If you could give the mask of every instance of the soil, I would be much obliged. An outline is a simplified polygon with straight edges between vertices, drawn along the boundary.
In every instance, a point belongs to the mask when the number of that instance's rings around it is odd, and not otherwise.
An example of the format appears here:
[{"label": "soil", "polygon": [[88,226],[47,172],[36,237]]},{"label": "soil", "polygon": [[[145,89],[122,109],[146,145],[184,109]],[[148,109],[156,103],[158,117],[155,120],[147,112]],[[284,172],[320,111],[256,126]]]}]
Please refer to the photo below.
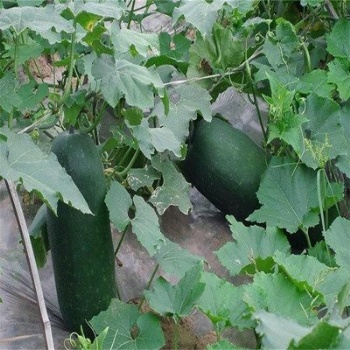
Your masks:
[{"label": "soil", "polygon": [[[181,319],[178,324],[175,324],[174,319],[170,317],[161,317],[161,327],[163,331],[165,338],[165,346],[161,349],[168,350],[176,348],[181,349],[206,349],[207,346],[216,342],[217,341],[217,337],[214,331],[211,331],[201,336],[196,333],[193,317],[189,316]],[[153,312],[147,304],[148,303],[143,303],[141,310],[144,313],[149,312]],[[141,303],[139,299],[131,301],[136,304]],[[174,345],[177,340],[178,342],[177,346]]]}]

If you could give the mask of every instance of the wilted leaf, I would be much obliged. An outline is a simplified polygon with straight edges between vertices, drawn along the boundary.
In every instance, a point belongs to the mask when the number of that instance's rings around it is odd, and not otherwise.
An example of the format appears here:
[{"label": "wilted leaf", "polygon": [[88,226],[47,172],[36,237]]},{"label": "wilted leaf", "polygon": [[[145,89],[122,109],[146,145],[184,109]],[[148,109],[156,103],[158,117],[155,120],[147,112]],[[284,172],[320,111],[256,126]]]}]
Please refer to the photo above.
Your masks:
[{"label": "wilted leaf", "polygon": [[189,194],[190,185],[176,168],[173,162],[167,160],[161,161],[159,157],[154,157],[152,160],[152,164],[155,169],[162,173],[163,181],[162,186],[158,186],[152,194],[149,201],[156,207],[159,214],[162,215],[170,205],[177,206],[185,215],[192,207],[188,194]]},{"label": "wilted leaf", "polygon": [[141,188],[146,186],[147,187],[151,187],[156,180],[160,178],[160,174],[152,167],[149,166],[142,168],[132,168],[128,173],[127,177],[127,181],[132,190],[136,191]]}]

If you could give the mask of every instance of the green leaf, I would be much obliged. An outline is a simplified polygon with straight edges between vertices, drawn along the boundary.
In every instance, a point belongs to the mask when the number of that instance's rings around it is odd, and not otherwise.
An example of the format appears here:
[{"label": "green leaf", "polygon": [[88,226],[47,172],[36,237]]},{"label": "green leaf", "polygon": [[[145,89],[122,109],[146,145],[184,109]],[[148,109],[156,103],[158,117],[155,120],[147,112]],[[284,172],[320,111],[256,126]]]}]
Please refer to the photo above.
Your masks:
[{"label": "green leaf", "polygon": [[337,167],[338,167],[341,172],[345,173],[345,174],[349,179],[350,177],[350,154],[346,155],[339,156],[336,162]]},{"label": "green leaf", "polygon": [[136,305],[127,304],[117,299],[113,299],[107,310],[92,318],[90,322],[94,330],[100,335],[106,328],[108,325],[108,331],[103,343],[103,349],[160,349],[165,343],[164,336],[160,326],[159,319],[152,313],[140,314]]},{"label": "green leaf", "polygon": [[49,89],[47,84],[43,83],[38,85],[34,80],[30,80],[27,84],[21,86],[18,90],[18,97],[20,98],[21,102],[18,107],[18,108],[22,113],[29,110],[33,110],[38,107],[39,104],[47,97],[49,93]]},{"label": "green leaf", "polygon": [[86,2],[80,1],[71,2],[67,5],[75,15],[85,12],[103,17],[113,18],[118,21],[123,15],[126,8],[125,2],[121,0],[108,0],[102,2],[90,1]]},{"label": "green leaf", "polygon": [[0,176],[8,180],[21,182],[29,192],[35,190],[51,209],[56,213],[57,203],[59,199],[85,213],[91,213],[87,203],[72,179],[61,166],[58,162],[56,157],[52,152],[48,155],[42,152],[33,142],[29,136],[23,134],[19,135],[12,132],[6,128],[0,128],[0,133],[6,137],[7,141],[0,140]]},{"label": "green leaf", "polygon": [[130,220],[128,212],[132,204],[132,200],[131,197],[123,185],[122,185],[117,181],[113,181],[107,193],[105,200],[107,206],[110,214],[110,219],[115,227],[116,227],[118,231],[122,232],[126,228],[130,222]]},{"label": "green leaf", "polygon": [[181,318],[189,315],[198,300],[203,293],[205,285],[200,280],[203,269],[202,264],[198,264],[186,272],[186,273],[177,284],[173,286],[162,277],[159,277],[154,284],[152,291],[145,291],[145,296],[153,310],[164,316],[172,316],[176,318]]},{"label": "green leaf", "polygon": [[[48,40],[50,44],[61,41],[61,37],[58,33],[62,32],[71,33],[74,31],[73,23],[63,18],[60,14],[61,6],[55,6],[50,4],[39,8],[33,7],[14,7],[0,13],[0,29],[3,30],[12,28],[19,34],[28,28],[32,30]],[[51,32],[53,27],[57,33]]]},{"label": "green leaf", "polygon": [[321,97],[330,98],[331,94],[335,87],[328,80],[328,75],[326,71],[319,69],[315,69],[310,72],[305,74],[301,77],[299,82],[296,87],[296,90],[304,94],[309,94],[312,92]]},{"label": "green leaf", "polygon": [[159,120],[160,125],[164,128],[171,130],[177,141],[177,147],[172,151],[177,155],[182,154],[182,146],[189,134],[189,122],[196,119],[199,112],[206,121],[210,121],[212,117],[211,105],[210,103],[211,97],[207,90],[197,86],[182,85],[175,88],[171,96],[176,96],[176,100],[173,99],[169,101],[169,109],[167,114],[165,113],[163,104],[158,103],[150,116],[157,116]]},{"label": "green leaf", "polygon": [[328,230],[324,233],[324,237],[326,242],[335,252],[335,259],[338,265],[344,268],[348,271],[350,271],[350,262],[349,255],[348,244],[350,244],[350,220],[344,218],[338,217],[334,221]]},{"label": "green leaf", "polygon": [[309,5],[310,6],[316,6],[324,2],[322,1],[324,0],[301,0],[300,3],[301,5],[305,7],[305,6]]},{"label": "green leaf", "polygon": [[256,328],[257,333],[262,337],[262,344],[264,348],[269,349],[287,349],[290,343],[293,339],[297,341],[306,335],[307,335],[311,328],[299,325],[298,323],[291,319],[279,316],[269,312],[262,310],[258,310],[260,311],[255,312],[254,317],[258,322],[258,326]]},{"label": "green leaf", "polygon": [[252,226],[246,227],[240,222],[236,221],[233,216],[228,216],[227,218],[230,224],[230,230],[235,241],[227,243],[216,252],[216,254],[221,262],[228,270],[233,277],[238,274],[245,268],[251,265],[255,268],[267,269],[268,270],[272,268],[273,260],[269,263],[261,260],[272,256],[278,250],[287,253],[290,251],[290,246],[285,235],[280,230],[271,228],[265,230],[258,226]]},{"label": "green leaf", "polygon": [[333,61],[329,62],[328,67],[329,71],[328,72],[328,82],[336,85],[338,89],[340,98],[343,100],[348,100],[350,97],[350,63],[348,58],[335,58]]},{"label": "green leaf", "polygon": [[300,151],[296,150],[298,152],[301,159],[305,164],[314,169],[318,167],[323,167],[328,160],[335,159],[337,156],[347,154],[348,150],[348,143],[344,135],[344,130],[340,123],[340,118],[339,116],[340,108],[338,104],[332,100],[320,97],[314,94],[310,94],[306,100],[306,108],[302,115],[309,121],[303,125],[305,137]]},{"label": "green leaf", "polygon": [[189,190],[191,185],[186,181],[182,174],[178,171],[173,162],[166,159],[162,161],[160,157],[156,156],[152,158],[152,166],[162,174],[163,182],[162,186],[158,186],[152,194],[149,200],[156,208],[159,214],[162,215],[169,206],[177,206],[185,215],[192,207],[189,197]]},{"label": "green leaf", "polygon": [[314,257],[319,261],[324,264],[331,267],[332,266],[336,266],[334,256],[331,254],[327,248],[325,241],[319,241],[312,247],[308,248],[307,252],[309,256],[313,256]]},{"label": "green leaf", "polygon": [[313,320],[317,319],[316,313],[312,314],[313,300],[312,296],[305,290],[299,289],[288,277],[281,273],[267,274],[260,272],[255,274],[253,283],[249,284],[244,287],[244,291],[243,300],[253,312],[264,310],[275,314],[276,315],[295,320],[300,324],[307,325]]},{"label": "green leaf", "polygon": [[350,55],[350,24],[348,20],[344,18],[342,18],[337,21],[327,39],[327,51],[332,55],[336,57],[349,59]]},{"label": "green leaf", "polygon": [[191,46],[191,41],[187,38],[180,34],[176,34],[173,36],[166,32],[161,32],[158,37],[159,39],[159,47],[161,55],[165,55],[172,58],[176,60],[181,60],[188,52]]},{"label": "green leaf", "polygon": [[297,231],[300,227],[311,227],[316,225],[319,220],[317,213],[310,210],[318,207],[316,172],[302,164],[295,163],[287,158],[280,158],[274,157],[270,162],[263,178],[259,189],[257,195],[262,207],[251,214],[248,218],[249,221],[265,222],[270,226],[276,226],[280,228],[285,228],[288,232],[293,233]]},{"label": "green leaf", "polygon": [[[342,330],[339,328],[321,320],[312,330],[312,331],[297,341],[293,340],[288,348],[289,349],[316,349],[344,349],[344,347],[339,348],[337,345],[339,343],[340,339],[344,337]],[[346,347],[350,347],[350,341],[349,337],[346,341],[347,345]],[[342,346],[346,345],[342,342]]]},{"label": "green leaf", "polygon": [[38,267],[39,268],[43,268],[47,260],[47,250],[43,239],[40,237],[34,238],[36,237],[31,236],[30,238],[35,258],[36,263]]},{"label": "green leaf", "polygon": [[203,272],[201,281],[205,283],[205,289],[197,304],[200,310],[210,319],[213,324],[217,324],[222,327],[221,331],[226,327],[230,325],[239,327],[239,329],[248,328],[252,325],[252,321],[246,316],[250,313],[246,304],[242,302],[243,294],[243,286],[238,287],[220,278],[214,273]]},{"label": "green leaf", "polygon": [[127,179],[128,184],[133,191],[136,191],[143,187],[152,187],[154,182],[160,178],[160,174],[152,167],[151,166],[147,166],[143,168],[133,168],[128,172]]},{"label": "green leaf", "polygon": [[17,56],[18,65],[24,64],[27,60],[31,59],[34,59],[40,56],[44,48],[42,45],[35,41],[27,37],[26,41],[26,43],[21,45],[19,44],[17,48],[13,45],[4,45],[9,53],[6,56],[14,58],[16,54]]},{"label": "green leaf", "polygon": [[189,252],[188,250],[181,247],[177,244],[171,241],[166,239],[165,242],[156,253],[154,257],[160,266],[167,274],[181,278],[185,275],[186,272],[203,260],[203,259]]},{"label": "green leaf", "polygon": [[134,204],[136,209],[135,218],[131,220],[132,227],[133,231],[136,235],[139,241],[152,257],[161,247],[166,241],[166,239],[160,230],[159,221],[156,213],[152,207],[141,197],[137,195],[133,197]]},{"label": "green leaf", "polygon": [[268,142],[270,142],[277,138],[285,141],[295,149],[299,149],[299,146],[303,139],[303,135],[301,129],[301,125],[308,121],[305,117],[293,114],[292,105],[294,99],[295,91],[290,91],[279,79],[274,76],[268,75],[268,80],[270,84],[271,96],[264,96],[265,100],[269,103],[269,133]]},{"label": "green leaf", "polygon": [[240,349],[242,348],[238,347],[232,343],[227,339],[222,339],[216,342],[217,343],[209,344],[207,345],[206,350],[231,350]]},{"label": "green leaf", "polygon": [[127,103],[132,106],[136,106],[142,109],[145,108],[153,107],[154,103],[154,89],[157,89],[160,96],[162,93],[163,84],[157,72],[153,69],[140,66],[124,60],[117,60],[113,57],[108,55],[102,54],[101,56],[96,58],[92,65],[92,73],[95,79],[99,80],[101,84],[101,90],[104,97],[109,104],[113,107],[115,107],[121,98],[125,97]]},{"label": "green leaf", "polygon": [[46,226],[46,215],[47,209],[45,204],[41,205],[28,229],[28,233],[34,238],[36,238],[40,237],[44,226]]},{"label": "green leaf", "polygon": [[[276,252],[274,259],[288,276],[292,279],[293,283],[297,286],[302,290],[309,290],[310,293],[314,293],[315,291],[319,291],[319,286],[323,283],[325,278],[328,274],[332,273],[332,269],[326,265],[318,261],[315,257],[306,255],[291,255],[287,256],[279,252]],[[307,269],[304,267],[307,266]]]},{"label": "green leaf", "polygon": [[281,66],[287,66],[289,62],[292,58],[292,54],[299,46],[299,40],[295,32],[294,26],[288,21],[279,17],[275,35],[268,36],[265,41],[263,47],[263,52],[271,65],[275,70]]},{"label": "green leaf", "polygon": [[112,26],[111,31],[111,39],[115,52],[116,58],[123,54],[131,50],[136,52],[144,57],[150,56],[150,52],[157,54],[160,50],[159,46],[158,35],[154,33],[142,33],[132,30],[124,28],[120,29],[119,25],[116,21]]},{"label": "green leaf", "polygon": [[197,28],[202,35],[210,35],[213,25],[216,20],[218,15],[217,13],[219,9],[221,9],[225,1],[226,0],[217,0],[209,3],[204,0],[182,0],[179,7],[174,9],[173,18],[174,21],[178,20],[179,17],[184,16],[186,21],[190,23]]},{"label": "green leaf", "polygon": [[2,109],[8,112],[11,112],[14,107],[18,107],[21,103],[22,102],[19,96],[18,95],[16,85],[16,80],[13,73],[10,71],[8,71],[1,77],[0,82],[0,109]]}]

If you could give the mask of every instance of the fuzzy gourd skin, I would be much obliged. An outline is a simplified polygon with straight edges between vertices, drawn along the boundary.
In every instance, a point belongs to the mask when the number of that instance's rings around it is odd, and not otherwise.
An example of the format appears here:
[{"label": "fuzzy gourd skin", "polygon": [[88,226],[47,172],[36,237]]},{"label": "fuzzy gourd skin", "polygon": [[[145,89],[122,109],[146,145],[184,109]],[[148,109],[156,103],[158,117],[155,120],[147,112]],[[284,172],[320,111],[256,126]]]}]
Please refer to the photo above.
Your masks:
[{"label": "fuzzy gourd skin", "polygon": [[267,163],[265,152],[244,133],[218,117],[214,117],[211,122],[200,120],[196,122],[189,146],[186,158],[179,167],[187,180],[193,185],[212,203],[225,214],[233,214],[237,220],[244,221],[259,205],[256,193],[259,187],[262,175],[266,169]]},{"label": "fuzzy gourd skin", "polygon": [[60,201],[58,202],[57,217],[51,210],[47,209],[47,227],[52,256],[58,300],[64,322],[68,330],[72,332],[79,332],[82,324],[85,335],[92,336],[91,330],[86,322],[103,310],[107,310],[112,298],[116,296],[115,265],[114,252],[108,210],[104,201],[106,193],[106,185],[101,161],[96,147],[89,135],[77,133],[64,133],[57,136],[52,145],[52,152],[55,153],[60,163],[71,177],[83,195],[93,215],[84,214]]}]

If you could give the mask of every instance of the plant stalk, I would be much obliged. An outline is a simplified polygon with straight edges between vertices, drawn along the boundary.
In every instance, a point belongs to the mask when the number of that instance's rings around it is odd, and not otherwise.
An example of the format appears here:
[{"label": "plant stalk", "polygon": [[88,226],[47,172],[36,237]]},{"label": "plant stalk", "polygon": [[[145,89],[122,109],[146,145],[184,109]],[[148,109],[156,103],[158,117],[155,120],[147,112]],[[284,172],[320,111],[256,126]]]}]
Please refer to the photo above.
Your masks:
[{"label": "plant stalk", "polygon": [[24,215],[17,192],[14,183],[5,179],[6,186],[11,199],[12,204],[20,232],[25,251],[26,256],[29,268],[40,313],[44,334],[45,341],[46,345],[46,349],[50,350],[54,350],[54,345],[52,331],[51,326],[46,307],[38,270],[36,263],[35,258],[28,231]]}]

